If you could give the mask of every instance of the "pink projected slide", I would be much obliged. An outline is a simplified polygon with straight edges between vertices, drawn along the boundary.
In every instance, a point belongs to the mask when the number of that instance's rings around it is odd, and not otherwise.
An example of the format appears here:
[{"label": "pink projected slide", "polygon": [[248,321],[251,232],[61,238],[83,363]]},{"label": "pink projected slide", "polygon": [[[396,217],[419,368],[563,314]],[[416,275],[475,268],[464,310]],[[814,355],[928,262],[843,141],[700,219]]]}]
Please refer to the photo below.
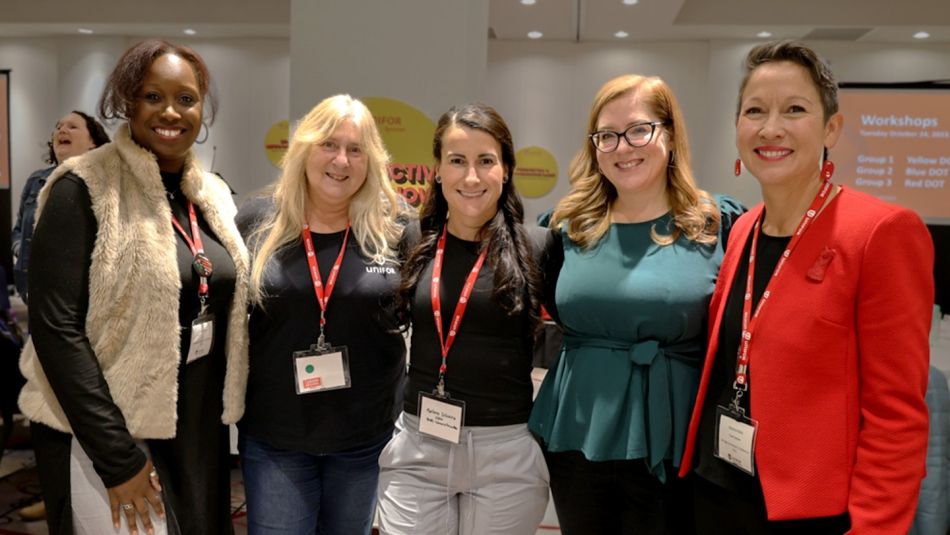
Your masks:
[{"label": "pink projected slide", "polygon": [[915,210],[929,223],[950,223],[950,90],[876,89],[854,89],[842,88],[839,94],[840,107],[845,119],[843,136],[830,154],[836,165],[835,179],[839,183]]}]

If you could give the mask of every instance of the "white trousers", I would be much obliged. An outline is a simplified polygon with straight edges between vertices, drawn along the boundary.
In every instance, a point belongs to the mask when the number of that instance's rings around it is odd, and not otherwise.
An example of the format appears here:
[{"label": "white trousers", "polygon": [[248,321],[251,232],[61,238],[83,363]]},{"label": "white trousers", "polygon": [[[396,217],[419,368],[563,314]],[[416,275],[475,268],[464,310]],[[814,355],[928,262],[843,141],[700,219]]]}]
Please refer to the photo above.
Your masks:
[{"label": "white trousers", "polygon": [[378,490],[380,534],[393,535],[534,535],[545,512],[549,495],[549,474],[540,448],[524,424],[501,426],[463,427],[460,444],[453,444],[421,434],[418,430],[418,417],[403,412],[396,423],[396,434],[379,457],[380,473]]},{"label": "white trousers", "polygon": [[[71,502],[74,531],[76,535],[99,535],[115,533],[112,522],[110,505],[107,490],[98,474],[94,470],[92,462],[74,436],[71,443],[70,468],[70,480]],[[155,535],[167,535],[166,521],[158,518],[149,505]],[[128,524],[125,514],[120,510],[120,533],[129,533]],[[140,519],[138,525],[138,532],[142,534],[146,533]],[[141,442],[136,443],[148,455],[147,446]]]}]

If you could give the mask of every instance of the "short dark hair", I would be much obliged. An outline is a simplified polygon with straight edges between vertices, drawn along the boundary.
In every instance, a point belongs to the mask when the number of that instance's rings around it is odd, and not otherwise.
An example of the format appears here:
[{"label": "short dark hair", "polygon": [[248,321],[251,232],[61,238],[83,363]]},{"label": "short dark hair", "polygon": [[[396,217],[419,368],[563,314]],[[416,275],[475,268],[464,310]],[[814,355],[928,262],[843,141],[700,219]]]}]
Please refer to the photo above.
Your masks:
[{"label": "short dark hair", "polygon": [[[69,113],[77,115],[84,119],[88,131],[91,139],[95,147],[99,147],[111,141],[102,124],[93,117],[79,110],[74,110]],[[47,141],[48,153],[46,160],[49,164],[56,165],[60,163],[55,154],[52,140]]]},{"label": "short dark hair", "polygon": [[140,90],[147,72],[154,60],[167,54],[179,56],[189,62],[193,69],[201,96],[209,104],[205,110],[208,124],[213,123],[217,105],[217,101],[211,88],[211,78],[207,66],[199,54],[189,47],[172,43],[165,40],[147,40],[134,45],[126,51],[118,61],[107,82],[98,106],[98,114],[103,120],[128,119],[134,110],[136,93]]},{"label": "short dark hair", "polygon": [[787,61],[803,67],[809,74],[820,96],[825,121],[838,111],[838,81],[825,60],[820,57],[814,50],[800,42],[791,40],[780,40],[765,43],[757,46],[748,53],[744,63],[745,73],[740,87],[737,108],[737,119],[740,112],[742,96],[749,79],[754,70],[764,64]]}]

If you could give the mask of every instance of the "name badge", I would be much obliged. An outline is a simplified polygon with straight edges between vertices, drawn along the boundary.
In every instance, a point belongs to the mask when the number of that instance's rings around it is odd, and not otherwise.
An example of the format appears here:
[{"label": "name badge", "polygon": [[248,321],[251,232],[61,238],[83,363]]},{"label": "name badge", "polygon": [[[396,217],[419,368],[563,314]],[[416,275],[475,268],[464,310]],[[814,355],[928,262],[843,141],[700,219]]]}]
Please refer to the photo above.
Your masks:
[{"label": "name badge", "polygon": [[296,393],[300,395],[345,388],[349,388],[351,384],[348,363],[348,351],[346,346],[325,347],[320,350],[317,345],[313,345],[309,350],[293,352],[293,359]]},{"label": "name badge", "polygon": [[419,432],[426,435],[456,444],[460,443],[461,430],[464,422],[465,402],[460,400],[453,400],[447,397],[440,397],[434,394],[419,392]]},{"label": "name badge", "polygon": [[757,432],[758,422],[730,408],[719,406],[717,410],[714,456],[721,459],[752,476],[755,476],[754,455],[755,437]]},{"label": "name badge", "polygon": [[213,346],[214,330],[214,318],[213,314],[205,314],[197,317],[191,324],[191,335],[188,353],[186,357],[186,363],[190,363],[209,354]]}]

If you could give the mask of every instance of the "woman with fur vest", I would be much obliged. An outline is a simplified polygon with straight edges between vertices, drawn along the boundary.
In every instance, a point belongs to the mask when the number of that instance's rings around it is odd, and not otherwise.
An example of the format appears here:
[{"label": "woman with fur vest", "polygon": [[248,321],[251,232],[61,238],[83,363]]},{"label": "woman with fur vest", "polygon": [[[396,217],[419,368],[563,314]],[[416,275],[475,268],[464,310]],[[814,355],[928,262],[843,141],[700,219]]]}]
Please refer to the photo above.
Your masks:
[{"label": "woman with fur vest", "polygon": [[27,381],[18,403],[31,422],[51,533],[131,533],[208,534],[231,533],[227,426],[242,415],[247,368],[246,319],[248,256],[234,222],[235,208],[228,186],[216,175],[203,171],[192,149],[206,114],[210,123],[216,104],[209,94],[210,77],[204,61],[191,49],[162,41],[147,41],[133,46],[122,56],[110,77],[98,106],[102,119],[123,119],[113,142],[59,165],[40,194],[29,276],[31,341],[25,348],[20,367]]}]

